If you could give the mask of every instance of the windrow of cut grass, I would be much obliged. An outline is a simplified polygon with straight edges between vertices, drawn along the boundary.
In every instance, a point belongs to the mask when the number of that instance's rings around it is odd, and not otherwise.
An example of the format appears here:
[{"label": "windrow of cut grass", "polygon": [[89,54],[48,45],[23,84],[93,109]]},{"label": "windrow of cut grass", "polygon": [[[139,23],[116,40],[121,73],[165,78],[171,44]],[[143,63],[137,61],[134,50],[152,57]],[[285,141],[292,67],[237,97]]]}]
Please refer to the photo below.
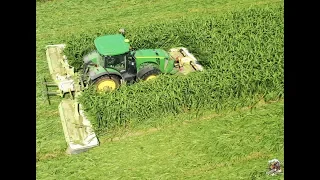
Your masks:
[{"label": "windrow of cut grass", "polygon": [[[228,13],[214,17],[195,17],[191,19],[183,19],[179,22],[160,22],[156,25],[144,26],[136,28],[128,29],[128,36],[133,46],[139,49],[144,48],[160,48],[167,49],[177,46],[186,46],[193,53],[206,68],[206,72],[194,73],[187,76],[174,76],[162,75],[154,81],[144,82],[130,86],[122,86],[118,91],[104,94],[97,94],[91,89],[84,92],[79,99],[97,131],[124,125],[128,125],[132,121],[140,121],[169,114],[174,114],[189,110],[211,109],[218,110],[248,106],[258,102],[259,98],[263,98],[267,101],[283,97],[283,18],[283,5],[271,7],[255,8]],[[114,33],[118,29],[101,29],[95,34],[81,34],[71,37],[65,52],[71,64],[78,69],[82,63],[82,56],[94,48],[93,43],[94,38],[100,35]]]}]

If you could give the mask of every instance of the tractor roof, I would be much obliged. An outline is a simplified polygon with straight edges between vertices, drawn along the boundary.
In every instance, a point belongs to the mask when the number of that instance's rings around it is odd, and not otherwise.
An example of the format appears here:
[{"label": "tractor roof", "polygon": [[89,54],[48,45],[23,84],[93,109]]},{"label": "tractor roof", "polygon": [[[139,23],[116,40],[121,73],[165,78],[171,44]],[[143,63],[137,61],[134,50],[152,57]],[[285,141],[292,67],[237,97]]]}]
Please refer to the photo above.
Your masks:
[{"label": "tractor roof", "polygon": [[114,34],[116,35],[108,35],[97,37],[94,41],[94,43],[98,52],[101,54],[106,56],[109,55],[109,56],[122,54],[129,51],[130,44],[127,42],[125,42],[125,39],[123,35],[119,34]]}]

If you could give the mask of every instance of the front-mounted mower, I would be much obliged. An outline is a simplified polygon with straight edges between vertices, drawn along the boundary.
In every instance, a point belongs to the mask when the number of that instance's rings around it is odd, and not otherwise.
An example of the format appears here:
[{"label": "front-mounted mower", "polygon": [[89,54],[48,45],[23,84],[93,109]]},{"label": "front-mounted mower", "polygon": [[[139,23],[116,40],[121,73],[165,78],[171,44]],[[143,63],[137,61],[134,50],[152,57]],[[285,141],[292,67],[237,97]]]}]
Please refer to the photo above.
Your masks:
[{"label": "front-mounted mower", "polygon": [[[95,50],[83,57],[83,64],[80,70],[76,72],[72,66],[68,63],[68,59],[63,53],[66,44],[50,45],[46,46],[46,55],[49,69],[53,82],[44,82],[45,91],[44,95],[49,99],[48,95],[58,95],[62,97],[66,94],[70,94],[72,99],[63,99],[59,105],[59,111],[64,133],[68,146],[67,153],[74,154],[85,151],[100,144],[94,132],[91,124],[84,114],[80,104],[77,101],[77,97],[83,90],[92,85],[95,86],[97,91],[104,92],[115,90],[123,84],[131,84],[140,81],[144,81],[152,79],[161,73],[166,74],[184,75],[196,71],[202,71],[203,67],[199,63],[197,59],[189,52],[187,48],[181,47],[171,48],[168,52],[162,49],[142,49],[138,50],[131,48],[129,40],[125,38],[123,29],[121,29],[119,34],[106,35],[98,37],[94,40]],[[48,91],[51,86],[58,87],[55,91]]]}]

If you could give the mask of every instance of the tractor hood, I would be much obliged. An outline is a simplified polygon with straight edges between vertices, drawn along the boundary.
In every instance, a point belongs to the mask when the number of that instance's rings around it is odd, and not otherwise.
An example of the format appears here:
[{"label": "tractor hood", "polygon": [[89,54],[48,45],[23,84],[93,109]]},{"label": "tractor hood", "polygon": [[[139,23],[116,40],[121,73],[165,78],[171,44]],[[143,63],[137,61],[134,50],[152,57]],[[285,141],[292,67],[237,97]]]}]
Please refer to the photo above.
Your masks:
[{"label": "tractor hood", "polygon": [[160,57],[164,58],[168,58],[169,56],[167,52],[162,49],[141,49],[143,50],[139,50],[135,51],[135,57],[136,59],[145,58],[158,58],[156,57],[162,58]]},{"label": "tractor hood", "polygon": [[[152,65],[157,67],[161,72],[165,72],[166,73],[171,71],[173,67],[173,61],[170,61],[169,54],[165,51],[161,49],[143,49],[141,50],[137,50],[134,54],[135,57],[137,70],[140,71],[144,66],[144,64],[152,64]],[[168,65],[169,63],[169,67]]]}]

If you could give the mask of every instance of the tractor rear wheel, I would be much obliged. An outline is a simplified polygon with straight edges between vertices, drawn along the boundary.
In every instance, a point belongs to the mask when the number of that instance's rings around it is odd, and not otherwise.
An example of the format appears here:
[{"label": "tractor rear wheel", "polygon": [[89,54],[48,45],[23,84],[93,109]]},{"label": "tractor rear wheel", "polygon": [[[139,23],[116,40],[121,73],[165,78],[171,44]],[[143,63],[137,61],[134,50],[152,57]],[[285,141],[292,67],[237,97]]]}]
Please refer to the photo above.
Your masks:
[{"label": "tractor rear wheel", "polygon": [[103,92],[112,91],[116,89],[120,86],[120,78],[116,76],[112,75],[106,75],[98,78],[94,81],[94,83],[98,92]]},{"label": "tractor rear wheel", "polygon": [[143,75],[141,77],[142,80],[147,81],[155,78],[162,72],[158,69],[153,69],[147,72]]}]

